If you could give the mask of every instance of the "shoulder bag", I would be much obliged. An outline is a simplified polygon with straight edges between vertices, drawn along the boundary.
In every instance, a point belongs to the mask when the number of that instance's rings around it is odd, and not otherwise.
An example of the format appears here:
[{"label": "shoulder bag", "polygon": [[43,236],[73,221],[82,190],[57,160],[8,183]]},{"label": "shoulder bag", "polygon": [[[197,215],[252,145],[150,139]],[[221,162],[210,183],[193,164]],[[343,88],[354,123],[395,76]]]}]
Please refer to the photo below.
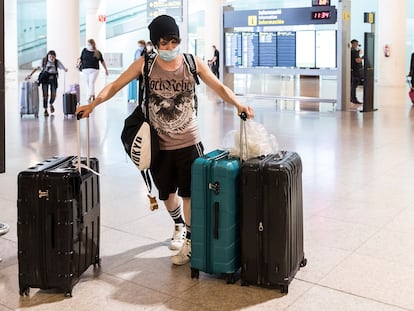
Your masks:
[{"label": "shoulder bag", "polygon": [[124,127],[121,134],[121,139],[126,152],[138,169],[142,171],[152,167],[157,159],[159,151],[159,139],[157,133],[150,123],[149,116],[148,100],[149,86],[148,71],[149,73],[148,64],[148,60],[146,55],[144,67],[145,93],[145,115],[143,111],[142,102],[141,100],[131,115],[127,117],[124,123]]}]

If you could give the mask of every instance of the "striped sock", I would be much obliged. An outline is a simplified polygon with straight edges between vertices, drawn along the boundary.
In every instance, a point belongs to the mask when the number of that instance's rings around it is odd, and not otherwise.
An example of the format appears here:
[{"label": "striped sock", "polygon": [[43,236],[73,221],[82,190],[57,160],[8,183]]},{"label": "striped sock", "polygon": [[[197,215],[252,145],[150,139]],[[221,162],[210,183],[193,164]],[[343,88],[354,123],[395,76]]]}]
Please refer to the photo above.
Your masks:
[{"label": "striped sock", "polygon": [[186,239],[192,240],[191,239],[191,226],[187,224],[186,225]]},{"label": "striped sock", "polygon": [[181,205],[180,205],[173,211],[168,211],[173,220],[174,220],[175,224],[184,224],[184,221],[182,217],[181,210]]}]

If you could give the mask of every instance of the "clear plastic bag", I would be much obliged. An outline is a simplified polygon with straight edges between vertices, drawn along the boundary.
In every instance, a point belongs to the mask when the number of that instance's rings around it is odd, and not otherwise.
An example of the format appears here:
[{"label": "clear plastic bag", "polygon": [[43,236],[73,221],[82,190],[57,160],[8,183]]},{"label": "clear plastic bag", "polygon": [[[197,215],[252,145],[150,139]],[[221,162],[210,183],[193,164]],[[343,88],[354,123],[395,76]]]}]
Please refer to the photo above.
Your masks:
[{"label": "clear plastic bag", "polygon": [[[271,134],[269,134],[263,125],[251,119],[245,121],[241,121],[241,130],[233,130],[226,134],[223,143],[225,149],[229,150],[230,156],[239,157],[242,161],[252,158],[273,153],[277,153],[280,151],[278,142],[275,136]],[[240,146],[244,147],[242,150]]]}]

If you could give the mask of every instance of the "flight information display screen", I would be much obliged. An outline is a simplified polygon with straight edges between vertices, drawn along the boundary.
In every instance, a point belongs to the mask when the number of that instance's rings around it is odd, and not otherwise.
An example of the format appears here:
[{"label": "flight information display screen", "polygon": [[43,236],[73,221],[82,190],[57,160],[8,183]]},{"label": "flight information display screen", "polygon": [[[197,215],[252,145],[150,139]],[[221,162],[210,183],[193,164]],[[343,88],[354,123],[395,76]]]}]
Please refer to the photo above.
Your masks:
[{"label": "flight information display screen", "polygon": [[228,66],[233,66],[237,67],[242,65],[242,37],[241,33],[237,33],[231,32],[225,34],[225,53],[226,51],[225,60],[225,65]]},{"label": "flight information display screen", "polygon": [[336,68],[336,30],[305,30],[301,31],[258,32],[227,32],[225,36],[226,45],[225,66],[245,67],[249,68],[254,67],[288,67],[311,68]]},{"label": "flight information display screen", "polygon": [[245,67],[254,67],[259,66],[259,37],[258,33],[254,32],[244,32],[246,33],[242,33],[242,66]]}]

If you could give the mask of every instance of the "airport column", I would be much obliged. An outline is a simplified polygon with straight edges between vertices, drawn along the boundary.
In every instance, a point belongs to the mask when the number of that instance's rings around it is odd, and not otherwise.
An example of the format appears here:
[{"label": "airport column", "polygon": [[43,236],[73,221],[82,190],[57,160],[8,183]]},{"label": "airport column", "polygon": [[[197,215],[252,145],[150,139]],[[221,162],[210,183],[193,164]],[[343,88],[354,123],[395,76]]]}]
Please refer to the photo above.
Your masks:
[{"label": "airport column", "polygon": [[4,42],[7,42],[7,47],[5,50],[5,59],[7,59],[7,64],[5,64],[5,72],[8,78],[12,78],[17,80],[18,64],[18,52],[17,17],[17,1],[13,0],[6,0],[4,3],[4,32],[1,33],[4,34]]},{"label": "airport column", "polygon": [[65,0],[47,0],[46,6],[47,30],[47,50],[55,50],[57,54],[57,58],[69,69],[65,78],[62,73],[59,78],[59,90],[64,91],[64,79],[66,79],[66,88],[70,84],[79,83],[80,76],[78,71],[75,68],[76,61],[80,53],[80,29],[79,6],[79,0],[73,0],[69,1]]},{"label": "airport column", "polygon": [[[223,46],[223,39],[221,33],[222,33],[223,25],[221,25],[222,18],[218,18],[222,12],[221,8],[222,4],[222,0],[210,0],[206,3],[205,12],[205,32],[204,36],[205,40],[205,49],[204,53],[206,60],[211,59],[213,55],[212,45],[215,45],[219,51],[221,60],[219,64],[223,64],[222,56],[224,55]],[[222,72],[221,68],[218,69]]]},{"label": "airport column", "polygon": [[[378,85],[382,86],[403,87],[405,84],[405,80],[407,72],[405,61],[406,57],[405,56],[406,47],[405,43],[407,22],[406,13],[407,6],[406,1],[378,1],[378,18],[376,24],[376,33],[378,41],[377,49],[379,49],[378,70]],[[388,57],[386,54],[387,50],[389,52]]]},{"label": "airport column", "polygon": [[[87,0],[86,3],[86,40],[93,38],[97,44],[97,48],[104,53],[106,49],[106,0]],[[81,44],[86,45],[86,42]]]},{"label": "airport column", "polygon": [[347,105],[350,101],[350,81],[351,77],[350,70],[351,66],[350,61],[350,46],[349,44],[350,40],[351,4],[351,0],[343,0],[338,2],[338,28],[337,37],[338,35],[337,44],[337,64],[338,70],[337,79],[338,83],[337,88],[337,104],[336,109],[344,111],[347,110]]}]

